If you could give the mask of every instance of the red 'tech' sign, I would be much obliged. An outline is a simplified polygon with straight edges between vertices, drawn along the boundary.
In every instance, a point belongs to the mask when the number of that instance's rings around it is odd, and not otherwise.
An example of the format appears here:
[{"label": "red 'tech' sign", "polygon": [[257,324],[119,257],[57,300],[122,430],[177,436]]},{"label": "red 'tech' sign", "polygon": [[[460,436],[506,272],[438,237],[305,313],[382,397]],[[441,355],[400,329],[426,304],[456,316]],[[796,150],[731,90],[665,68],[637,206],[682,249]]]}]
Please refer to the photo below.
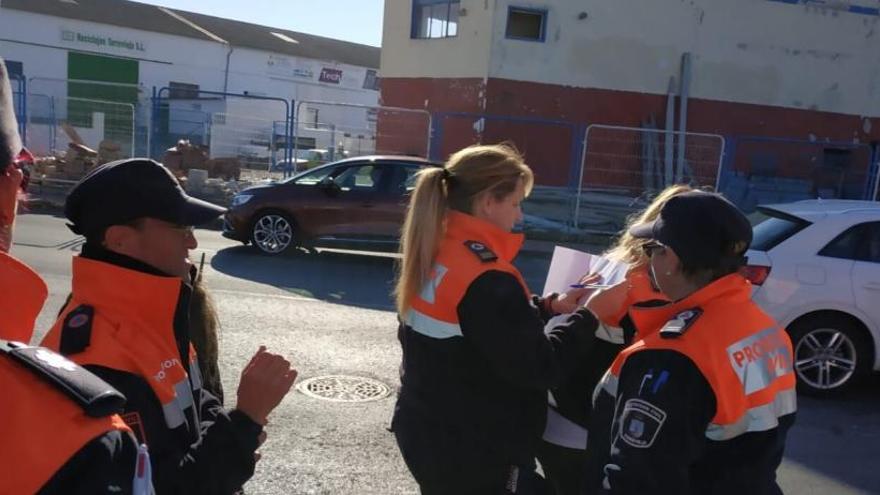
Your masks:
[{"label": "red 'tech' sign", "polygon": [[319,80],[322,82],[337,84],[340,84],[342,77],[342,70],[337,69],[323,68],[320,74]]}]

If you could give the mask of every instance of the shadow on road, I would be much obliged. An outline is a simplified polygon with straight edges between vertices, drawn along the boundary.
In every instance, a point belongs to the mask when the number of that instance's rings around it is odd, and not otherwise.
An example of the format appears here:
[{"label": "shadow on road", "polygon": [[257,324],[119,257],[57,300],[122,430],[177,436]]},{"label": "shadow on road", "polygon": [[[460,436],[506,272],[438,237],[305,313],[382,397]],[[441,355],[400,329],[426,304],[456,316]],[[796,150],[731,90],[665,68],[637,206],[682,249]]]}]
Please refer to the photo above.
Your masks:
[{"label": "shadow on road", "polygon": [[880,493],[880,470],[868,466],[880,466],[880,394],[880,375],[875,374],[842,395],[824,399],[819,399],[799,394],[797,420],[788,437],[785,457],[811,470],[850,486],[871,493]]},{"label": "shadow on road", "polygon": [[[227,275],[270,285],[286,290],[293,294],[346,305],[391,311],[395,308],[391,296],[395,274],[395,259],[383,254],[372,255],[359,252],[323,251],[316,253],[297,251],[276,256],[261,255],[252,247],[236,246],[217,251],[211,262],[212,268]],[[549,263],[547,258],[529,256],[520,256],[515,262],[534,293],[541,290]]]},{"label": "shadow on road", "polygon": [[317,253],[307,253],[300,251],[280,256],[264,256],[245,246],[238,246],[217,251],[211,262],[212,268],[228,275],[274,286],[288,291],[294,294],[340,304],[383,310],[393,310],[393,303],[390,295],[393,288],[395,259],[389,257],[328,251]]}]

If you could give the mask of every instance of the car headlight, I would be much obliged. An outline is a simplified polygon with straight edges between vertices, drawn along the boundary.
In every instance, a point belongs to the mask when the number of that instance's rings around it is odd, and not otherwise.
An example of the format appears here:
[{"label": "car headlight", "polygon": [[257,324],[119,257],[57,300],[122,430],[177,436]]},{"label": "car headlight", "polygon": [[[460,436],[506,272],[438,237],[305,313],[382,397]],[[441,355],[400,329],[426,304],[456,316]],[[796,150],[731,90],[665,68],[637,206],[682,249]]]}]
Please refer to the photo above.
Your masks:
[{"label": "car headlight", "polygon": [[242,205],[249,201],[254,195],[248,194],[239,194],[233,197],[231,205],[235,207]]}]

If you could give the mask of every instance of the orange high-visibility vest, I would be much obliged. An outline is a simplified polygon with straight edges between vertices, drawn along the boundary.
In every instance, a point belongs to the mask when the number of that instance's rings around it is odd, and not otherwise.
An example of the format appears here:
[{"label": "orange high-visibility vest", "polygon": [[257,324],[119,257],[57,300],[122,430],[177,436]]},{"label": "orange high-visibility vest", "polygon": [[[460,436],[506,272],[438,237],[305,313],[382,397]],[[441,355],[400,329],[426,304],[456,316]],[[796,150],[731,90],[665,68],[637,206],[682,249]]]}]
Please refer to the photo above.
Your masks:
[{"label": "orange high-visibility vest", "polygon": [[182,284],[180,278],[156,276],[81,257],[74,257],[73,262],[73,283],[72,298],[59,319],[45,337],[42,345],[58,352],[66,316],[83,304],[94,308],[90,343],[84,351],[67,356],[79,365],[97,365],[134,374],[146,380],[161,404],[168,429],[176,428],[187,422],[186,409],[198,405],[192,391],[202,387],[195,349],[190,344],[188,360],[192,374],[191,381],[180,359],[173,327],[174,315]]},{"label": "orange high-visibility vest", "polygon": [[[620,301],[619,306],[611,307],[607,304],[596,305],[595,313],[601,324],[596,332],[597,337],[610,342],[621,344],[625,343],[624,333],[621,328],[621,322],[627,315],[630,307],[638,303],[649,301],[668,301],[667,297],[652,283],[650,275],[646,266],[639,266],[628,271],[623,282],[602,291],[620,291],[624,293],[615,295],[599,293],[597,297],[610,297],[612,301]],[[640,332],[638,328],[634,340],[641,338]]]},{"label": "orange high-visibility vest", "polygon": [[403,318],[404,322],[416,332],[434,338],[442,339],[462,336],[457,313],[457,307],[472,282],[484,272],[492,270],[505,272],[515,276],[523,287],[524,297],[529,298],[528,288],[520,273],[512,264],[525,238],[520,234],[512,234],[473,216],[451,210],[447,215],[445,233],[440,245],[431,277],[424,285],[420,294],[413,298],[411,306]]},{"label": "orange high-visibility vest", "polygon": [[0,339],[25,343],[30,343],[35,322],[48,295],[48,290],[44,281],[29,267],[7,253],[0,251],[0,313],[3,321],[0,327]]},{"label": "orange high-visibility vest", "polygon": [[29,494],[37,492],[67,461],[90,441],[112,430],[130,431],[118,414],[100,418],[87,416],[81,407],[50,384],[19,364],[4,356],[0,356],[0,390],[3,394],[3,405],[0,409],[0,436],[4,445],[0,450],[0,465],[3,469],[0,492],[14,494]]},{"label": "orange high-visibility vest", "polygon": [[631,308],[630,315],[643,338],[620,353],[600,383],[605,391],[616,397],[618,377],[628,358],[638,352],[661,349],[679,351],[692,361],[707,380],[716,398],[716,413],[704,434],[711,440],[727,440],[749,432],[767,431],[778,426],[778,418],[796,411],[796,380],[793,369],[793,352],[789,336],[775,321],[751,301],[751,284],[739,274],[732,274],[722,278],[680,301],[656,308]]}]

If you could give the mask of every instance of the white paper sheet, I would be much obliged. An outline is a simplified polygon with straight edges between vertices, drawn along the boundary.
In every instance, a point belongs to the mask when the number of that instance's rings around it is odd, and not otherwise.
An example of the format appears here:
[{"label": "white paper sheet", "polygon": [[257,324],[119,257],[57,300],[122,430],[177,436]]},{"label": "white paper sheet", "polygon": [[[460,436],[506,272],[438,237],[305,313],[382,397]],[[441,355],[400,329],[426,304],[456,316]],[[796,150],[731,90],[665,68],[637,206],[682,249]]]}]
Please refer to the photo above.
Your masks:
[{"label": "white paper sheet", "polygon": [[[570,289],[571,284],[577,284],[584,275],[596,273],[602,276],[602,285],[614,285],[624,280],[628,268],[627,264],[609,260],[603,257],[556,245],[546,280],[543,294],[554,292],[562,293]],[[562,416],[556,411],[548,407],[547,423],[543,437],[546,442],[573,449],[585,449],[587,442],[587,431],[575,423]],[[565,319],[565,315],[559,315],[549,321],[545,328],[548,329]],[[592,394],[593,390],[583,390],[584,394]]]},{"label": "white paper sheet", "polygon": [[557,292],[561,293],[569,290],[571,284],[576,284],[586,274],[598,273],[603,277],[601,284],[614,285],[624,280],[628,268],[627,264],[609,260],[603,257],[564,247],[556,246],[553,255],[545,284],[543,294]]}]

